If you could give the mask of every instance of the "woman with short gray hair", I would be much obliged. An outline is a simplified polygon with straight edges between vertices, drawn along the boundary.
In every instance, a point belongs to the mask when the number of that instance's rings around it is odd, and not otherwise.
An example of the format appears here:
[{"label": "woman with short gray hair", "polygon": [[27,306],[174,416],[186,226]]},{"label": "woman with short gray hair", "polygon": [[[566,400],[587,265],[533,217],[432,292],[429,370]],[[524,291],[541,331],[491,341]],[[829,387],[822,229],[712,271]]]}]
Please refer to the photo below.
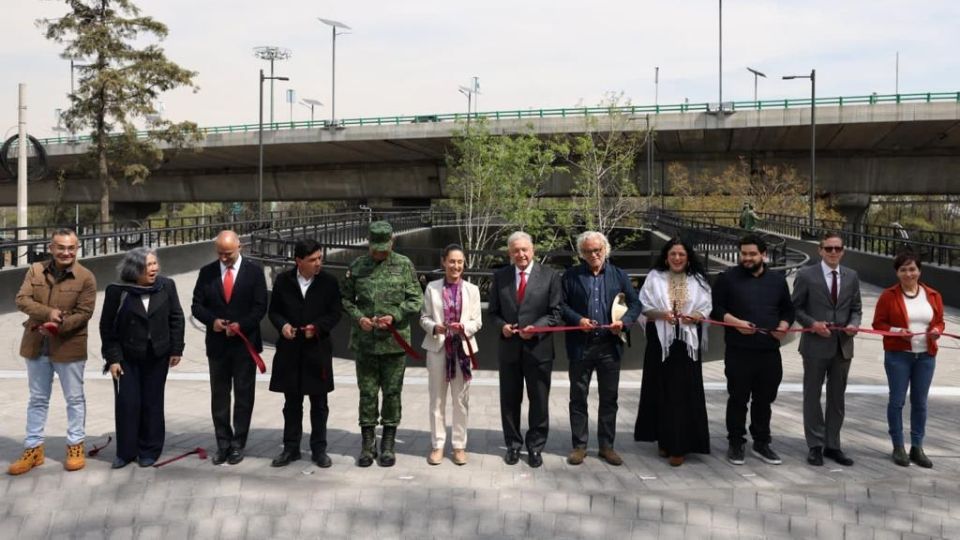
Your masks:
[{"label": "woman with short gray hair", "polygon": [[100,324],[103,357],[106,363],[104,371],[109,371],[114,381],[117,452],[112,468],[122,468],[135,459],[142,467],[153,466],[162,452],[165,432],[164,409],[164,390],[168,369],[179,364],[184,347],[184,317],[174,281],[159,275],[159,263],[154,249],[140,247],[127,252],[117,267],[120,281],[107,286]]}]

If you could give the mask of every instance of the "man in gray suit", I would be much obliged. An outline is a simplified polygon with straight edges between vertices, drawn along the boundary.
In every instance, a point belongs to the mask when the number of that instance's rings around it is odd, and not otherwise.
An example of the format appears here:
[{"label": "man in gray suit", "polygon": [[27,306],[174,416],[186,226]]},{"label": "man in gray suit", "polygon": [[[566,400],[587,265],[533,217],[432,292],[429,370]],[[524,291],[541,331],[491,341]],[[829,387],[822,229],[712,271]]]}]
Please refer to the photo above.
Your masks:
[{"label": "man in gray suit", "polygon": [[[808,463],[815,466],[822,466],[824,457],[832,459],[841,465],[849,466],[855,463],[841,449],[839,434],[844,417],[844,397],[853,351],[853,339],[862,317],[860,283],[856,272],[840,265],[844,248],[842,239],[838,233],[826,233],[821,240],[819,250],[821,263],[801,269],[796,276],[792,298],[798,323],[811,331],[802,335],[799,348],[803,361],[804,372],[803,391],[803,414],[805,438],[809,448]],[[826,418],[821,407],[821,388],[826,377]],[[841,330],[829,330],[829,326],[845,327]]]},{"label": "man in gray suit", "polygon": [[[534,249],[530,235],[517,231],[508,238],[508,251],[512,264],[498,270],[494,274],[489,296],[489,313],[501,335],[498,348],[501,416],[506,448],[504,460],[509,466],[519,462],[521,448],[525,445],[528,451],[528,464],[534,468],[542,466],[541,453],[547,438],[549,424],[548,403],[554,352],[552,333],[529,333],[532,327],[554,326],[559,322],[562,297],[561,276],[552,269],[534,263]],[[519,429],[521,408],[525,382],[529,399],[528,430],[524,440]]]}]

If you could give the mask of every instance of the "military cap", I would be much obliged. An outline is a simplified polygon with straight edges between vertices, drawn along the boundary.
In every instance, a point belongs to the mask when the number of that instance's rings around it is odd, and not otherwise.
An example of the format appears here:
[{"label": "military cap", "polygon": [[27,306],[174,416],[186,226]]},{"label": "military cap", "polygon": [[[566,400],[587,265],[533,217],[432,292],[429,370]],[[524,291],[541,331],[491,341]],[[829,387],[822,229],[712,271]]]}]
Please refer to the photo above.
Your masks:
[{"label": "military cap", "polygon": [[391,248],[390,244],[393,234],[393,229],[389,222],[385,221],[376,221],[370,223],[368,239],[370,248],[375,251],[387,251]]}]

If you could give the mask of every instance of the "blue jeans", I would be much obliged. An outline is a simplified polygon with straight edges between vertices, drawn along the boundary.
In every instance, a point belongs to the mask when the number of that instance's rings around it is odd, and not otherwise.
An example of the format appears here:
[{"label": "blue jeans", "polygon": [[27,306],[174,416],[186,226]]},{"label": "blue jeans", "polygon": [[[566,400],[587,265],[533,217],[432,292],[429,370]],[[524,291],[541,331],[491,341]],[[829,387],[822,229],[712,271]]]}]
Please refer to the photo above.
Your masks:
[{"label": "blue jeans", "polygon": [[889,399],[887,409],[889,432],[894,446],[904,446],[902,410],[905,403],[907,391],[910,390],[911,418],[910,438],[912,446],[922,447],[927,415],[927,399],[935,368],[935,358],[927,353],[916,353],[901,351],[886,351],[884,365],[888,380],[889,390]]},{"label": "blue jeans", "polygon": [[35,359],[26,359],[29,390],[26,433],[24,448],[34,448],[44,443],[44,429],[48,412],[54,373],[58,376],[66,403],[67,421],[67,443],[71,445],[83,442],[85,438],[85,400],[83,388],[83,377],[85,361],[53,362],[46,356],[41,356]]}]

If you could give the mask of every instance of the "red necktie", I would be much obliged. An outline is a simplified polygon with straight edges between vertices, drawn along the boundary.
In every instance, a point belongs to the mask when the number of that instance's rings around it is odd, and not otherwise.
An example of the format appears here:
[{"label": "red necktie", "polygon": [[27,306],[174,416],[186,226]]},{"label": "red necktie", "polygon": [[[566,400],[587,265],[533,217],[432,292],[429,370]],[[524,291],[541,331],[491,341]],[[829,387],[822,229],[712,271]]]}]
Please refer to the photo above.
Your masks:
[{"label": "red necktie", "polygon": [[836,305],[838,301],[838,274],[836,270],[831,271],[832,277],[831,292],[831,296],[833,304]]},{"label": "red necktie", "polygon": [[227,266],[223,281],[223,285],[224,295],[226,302],[229,303],[231,299],[234,282],[233,271],[232,266]]},{"label": "red necktie", "polygon": [[518,304],[522,303],[525,293],[526,285],[527,283],[526,272],[521,270],[520,275],[520,280],[519,285],[517,291],[517,302]]}]

